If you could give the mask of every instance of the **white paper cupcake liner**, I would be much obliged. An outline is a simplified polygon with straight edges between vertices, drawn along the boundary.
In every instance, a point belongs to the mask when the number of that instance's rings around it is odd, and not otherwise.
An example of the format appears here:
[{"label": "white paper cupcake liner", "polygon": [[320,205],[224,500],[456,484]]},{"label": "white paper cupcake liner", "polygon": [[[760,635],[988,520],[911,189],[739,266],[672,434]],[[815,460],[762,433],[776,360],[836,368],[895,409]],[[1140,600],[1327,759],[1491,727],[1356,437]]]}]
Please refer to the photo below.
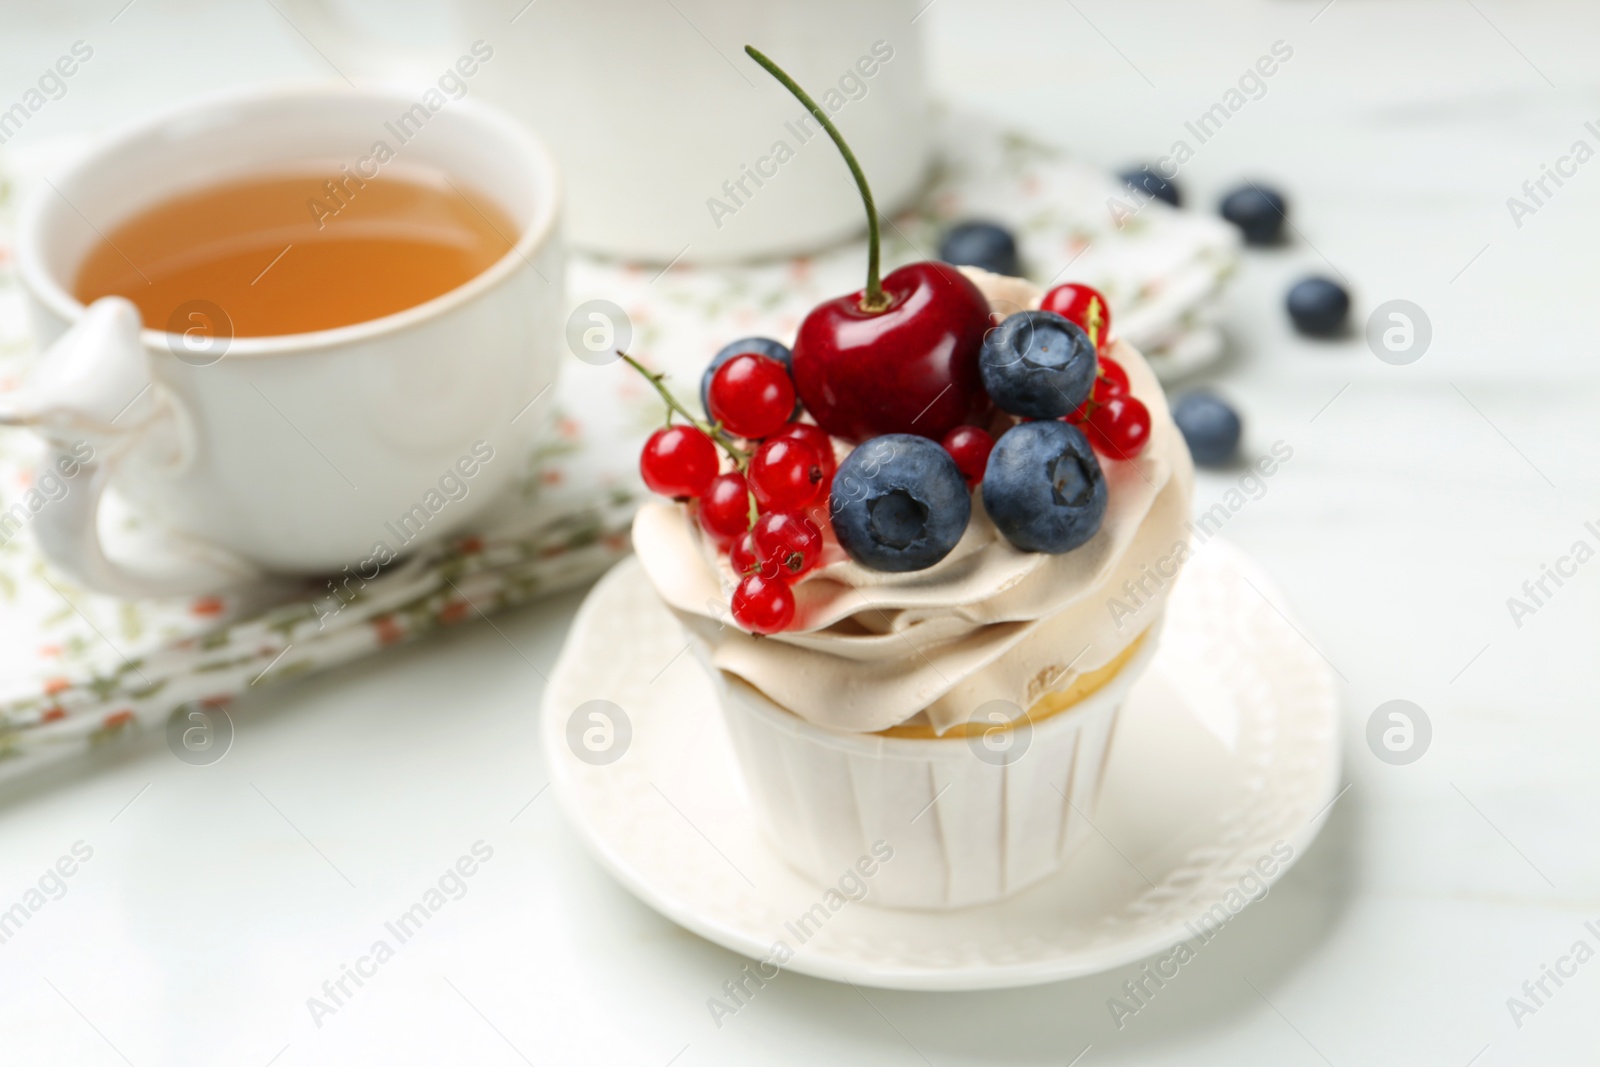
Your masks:
[{"label": "white paper cupcake liner", "polygon": [[986,746],[982,738],[914,739],[843,733],[820,728],[783,709],[737,677],[712,670],[749,796],[770,844],[797,870],[825,886],[882,840],[895,851],[872,880],[870,902],[884,906],[936,909],[965,907],[1001,899],[1055,872],[1072,849],[1089,835],[1121,704],[1154,653],[1160,621],[1147,630],[1136,653],[1111,680],[1070,708],[1024,728],[994,735],[1010,742],[1003,749]]}]

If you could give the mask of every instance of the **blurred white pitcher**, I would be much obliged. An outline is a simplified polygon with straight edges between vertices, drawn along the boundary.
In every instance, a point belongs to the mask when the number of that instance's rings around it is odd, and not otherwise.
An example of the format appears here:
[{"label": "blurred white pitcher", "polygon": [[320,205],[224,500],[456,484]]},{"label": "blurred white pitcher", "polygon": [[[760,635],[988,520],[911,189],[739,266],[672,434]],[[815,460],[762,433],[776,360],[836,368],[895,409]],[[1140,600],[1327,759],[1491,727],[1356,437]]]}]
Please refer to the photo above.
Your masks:
[{"label": "blurred white pitcher", "polygon": [[[919,191],[930,156],[930,122],[917,17],[927,0],[458,0],[447,5],[449,26],[465,40],[482,39],[494,51],[471,86],[522,119],[550,145],[569,183],[564,228],[573,247],[638,261],[705,263],[803,253],[827,247],[863,229],[865,221],[856,191],[834,147],[800,105],[742,52],[753,44],[786,69],[832,116],[864,167],[883,212],[903,209]],[[348,74],[433,80],[448,69],[446,52],[377,42],[355,18],[372,12],[349,0],[295,0],[284,4],[299,28]]]}]

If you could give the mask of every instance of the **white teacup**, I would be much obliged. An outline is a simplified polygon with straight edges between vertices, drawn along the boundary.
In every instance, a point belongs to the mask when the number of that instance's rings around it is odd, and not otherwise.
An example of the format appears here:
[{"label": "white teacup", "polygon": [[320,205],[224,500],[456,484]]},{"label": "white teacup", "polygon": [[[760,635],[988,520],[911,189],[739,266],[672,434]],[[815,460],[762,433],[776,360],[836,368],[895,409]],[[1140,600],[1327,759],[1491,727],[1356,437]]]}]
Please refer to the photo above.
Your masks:
[{"label": "white teacup", "polygon": [[[531,440],[548,424],[564,314],[563,258],[558,230],[560,184],[550,155],[521,125],[469,99],[426,110],[426,125],[402,146],[389,130],[420,101],[408,92],[340,87],[240,91],[179,107],[106,140],[42,186],[23,209],[17,260],[40,343],[52,345],[21,392],[0,396],[0,422],[31,426],[51,443],[39,477],[68,488],[31,519],[40,547],[57,565],[92,589],[127,597],[211,591],[267,575],[367,570],[462,528],[521,473]],[[133,303],[111,296],[86,309],[72,294],[72,279],[94,244],[128,216],[189,189],[301,162],[355,165],[386,139],[406,161],[460,177],[463,190],[492,198],[517,227],[513,250],[466,284],[424,303],[372,321],[303,334],[210,341],[211,324],[198,336],[142,328]],[[122,560],[108,555],[100,532],[103,493],[109,486],[160,529],[162,552]]]}]

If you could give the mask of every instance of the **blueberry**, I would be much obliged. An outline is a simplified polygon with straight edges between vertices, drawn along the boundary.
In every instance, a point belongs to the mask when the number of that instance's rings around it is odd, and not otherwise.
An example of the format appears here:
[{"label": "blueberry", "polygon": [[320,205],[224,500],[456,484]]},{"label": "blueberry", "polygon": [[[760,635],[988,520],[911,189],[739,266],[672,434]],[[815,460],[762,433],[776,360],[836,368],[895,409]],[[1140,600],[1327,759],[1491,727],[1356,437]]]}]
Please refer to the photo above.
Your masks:
[{"label": "blueberry", "polygon": [[1009,414],[1039,419],[1061,418],[1073,412],[1088,398],[1096,375],[1096,349],[1082,328],[1055,312],[1035,310],[1014,313],[986,334],[980,354],[980,371],[985,388],[993,402]]},{"label": "blueberry", "polygon": [[1334,337],[1342,331],[1349,310],[1350,298],[1345,289],[1331,279],[1313,276],[1302,280],[1292,287],[1287,296],[1287,310],[1296,328],[1303,334],[1320,337]]},{"label": "blueberry", "polygon": [[1004,537],[1019,550],[1061,554],[1085,544],[1099,530],[1107,507],[1108,491],[1100,465],[1084,434],[1068,423],[1053,420],[1021,423],[1006,432],[994,446],[982,483],[983,506]]},{"label": "blueberry", "polygon": [[1020,276],[1021,271],[1016,243],[1012,234],[1000,225],[985,221],[966,221],[955,225],[945,235],[939,248],[939,259],[954,265],[975,266],[1001,275]]},{"label": "blueberry", "polygon": [[1177,400],[1172,412],[1174,420],[1186,441],[1194,461],[1201,466],[1223,466],[1236,456],[1242,430],[1240,415],[1225,401],[1208,391],[1194,391]]},{"label": "blueberry", "polygon": [[863,442],[842,461],[834,478],[831,500],[832,524],[839,543],[856,562],[874,570],[896,572],[923,570],[942,560],[963,536],[970,518],[971,497],[964,478],[949,453],[938,442],[909,434],[888,434]]},{"label": "blueberry", "polygon": [[708,393],[712,377],[721,366],[736,355],[752,353],[780,361],[792,375],[792,355],[789,348],[777,341],[761,337],[747,337],[728,344],[719,351],[704,371],[700,385],[700,397],[703,410],[709,415]]},{"label": "blueberry", "polygon": [[1153,172],[1147,164],[1141,167],[1132,167],[1118,174],[1124,183],[1150,196],[1164,201],[1174,207],[1180,207],[1181,197],[1179,189],[1175,182],[1168,180]]},{"label": "blueberry", "polygon": [[1253,183],[1249,183],[1231,192],[1221,201],[1220,212],[1222,217],[1240,229],[1247,244],[1258,246],[1274,245],[1280,241],[1286,217],[1287,203],[1282,194],[1271,188]]}]

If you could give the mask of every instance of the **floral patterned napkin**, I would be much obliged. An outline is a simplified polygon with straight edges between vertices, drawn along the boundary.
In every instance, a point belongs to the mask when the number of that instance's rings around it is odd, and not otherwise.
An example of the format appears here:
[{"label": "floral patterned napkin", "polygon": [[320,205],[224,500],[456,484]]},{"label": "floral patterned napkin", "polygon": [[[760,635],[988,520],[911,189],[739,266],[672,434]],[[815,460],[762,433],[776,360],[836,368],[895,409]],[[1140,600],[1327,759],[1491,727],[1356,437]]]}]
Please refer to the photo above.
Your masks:
[{"label": "floral patterned napkin", "polygon": [[[641,493],[634,461],[643,438],[661,418],[658,400],[621,363],[598,367],[572,358],[556,388],[557,433],[525,459],[523,479],[470,537],[426,549],[387,570],[353,601],[330,613],[326,582],[309,580],[187,600],[126,602],[87,592],[43,561],[28,529],[29,508],[50,506],[30,482],[37,445],[27,433],[0,431],[0,775],[113,739],[142,725],[159,725],[194,701],[221,706],[242,692],[333,666],[393,644],[589,580],[628,551],[628,526]],[[1047,146],[973,116],[954,114],[941,119],[941,164],[921,205],[886,226],[885,267],[934,255],[941,229],[955,218],[982,217],[1006,224],[1018,234],[1026,270],[1041,285],[1068,279],[1089,282],[1107,293],[1120,334],[1145,350],[1158,372],[1168,377],[1207,362],[1220,350],[1214,299],[1238,260],[1238,239],[1220,220],[1151,203],[1131,215],[1111,210],[1112,197],[1131,207],[1134,199],[1116,180]],[[694,403],[700,370],[721,344],[752,333],[790,339],[809,306],[861,285],[865,243],[855,242],[813,257],[733,268],[646,267],[574,256],[569,275],[571,304],[602,298],[623,307],[632,325],[631,352],[669,375],[687,403]],[[58,144],[9,160],[0,172],[0,391],[15,387],[35,358],[14,273],[11,244],[16,196],[76,146]],[[120,532],[134,538],[149,521],[121,513]]]}]

